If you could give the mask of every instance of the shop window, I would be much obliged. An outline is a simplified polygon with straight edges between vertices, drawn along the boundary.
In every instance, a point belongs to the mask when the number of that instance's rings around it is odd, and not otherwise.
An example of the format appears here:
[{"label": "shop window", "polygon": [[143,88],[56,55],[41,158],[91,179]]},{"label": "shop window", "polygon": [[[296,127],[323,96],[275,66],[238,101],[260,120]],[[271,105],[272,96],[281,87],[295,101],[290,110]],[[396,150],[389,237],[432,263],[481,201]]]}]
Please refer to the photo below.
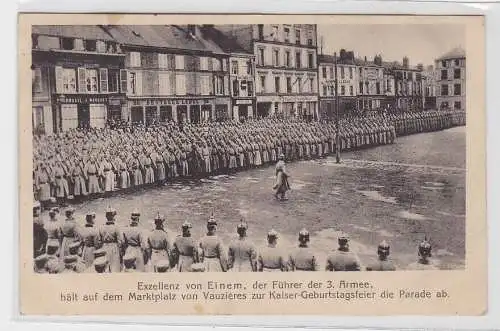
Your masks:
[{"label": "shop window", "polygon": [[161,122],[165,122],[172,121],[172,106],[160,106],[160,120]]}]

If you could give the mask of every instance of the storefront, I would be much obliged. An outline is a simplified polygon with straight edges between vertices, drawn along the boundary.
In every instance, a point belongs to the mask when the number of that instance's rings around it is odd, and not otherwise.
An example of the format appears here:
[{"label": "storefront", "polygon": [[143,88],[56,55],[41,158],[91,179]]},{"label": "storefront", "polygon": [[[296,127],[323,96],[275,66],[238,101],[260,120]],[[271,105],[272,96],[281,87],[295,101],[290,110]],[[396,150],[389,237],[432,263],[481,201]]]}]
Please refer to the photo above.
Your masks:
[{"label": "storefront", "polygon": [[114,97],[111,105],[110,102],[111,98],[106,95],[92,96],[94,95],[57,95],[55,98],[55,110],[54,125],[62,131],[78,128],[104,128],[109,118],[110,112],[116,117],[117,112],[121,110],[121,106],[125,99],[118,97]]},{"label": "storefront", "polygon": [[129,98],[128,104],[130,111],[129,120],[133,123],[142,123],[148,125],[159,122],[165,122],[170,121],[181,122],[198,123],[202,121],[208,121],[213,118],[214,106],[214,98],[208,98],[185,99],[177,98]]},{"label": "storefront", "polygon": [[216,99],[215,110],[215,117],[216,118],[212,117],[213,120],[218,121],[225,121],[231,119],[230,109],[231,99],[232,98],[226,97],[220,97]]},{"label": "storefront", "polygon": [[233,101],[232,119],[239,120],[239,121],[244,120],[255,117],[254,111],[255,109],[255,99],[249,98],[246,99],[242,98],[234,98]]}]

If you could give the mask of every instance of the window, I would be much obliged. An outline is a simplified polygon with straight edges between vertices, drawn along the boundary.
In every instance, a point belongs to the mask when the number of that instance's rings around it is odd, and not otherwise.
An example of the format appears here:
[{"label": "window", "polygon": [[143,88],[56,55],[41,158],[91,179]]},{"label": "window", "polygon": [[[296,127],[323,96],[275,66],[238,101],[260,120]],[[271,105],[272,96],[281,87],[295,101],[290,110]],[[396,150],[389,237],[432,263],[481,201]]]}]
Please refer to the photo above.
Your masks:
[{"label": "window", "polygon": [[278,66],[280,65],[279,56],[279,50],[273,50],[273,66]]},{"label": "window", "polygon": [[238,80],[234,80],[233,83],[233,96],[238,96],[239,94],[239,82]]},{"label": "window", "polygon": [[407,79],[407,72],[405,72],[407,71],[403,72],[403,78],[406,79]]},{"label": "window", "polygon": [[314,80],[313,78],[309,78],[309,86],[310,84],[309,89],[310,93],[314,93],[315,91],[314,84]]},{"label": "window", "polygon": [[376,93],[377,95],[381,94],[380,82],[376,82]]},{"label": "window", "polygon": [[345,95],[345,86],[342,85],[341,88],[341,95]]},{"label": "window", "polygon": [[211,90],[210,81],[210,76],[205,76],[205,75],[200,77],[200,81],[201,95],[210,95]]},{"label": "window", "polygon": [[290,67],[291,66],[290,63],[291,62],[290,59],[290,51],[286,51],[285,54],[285,63],[286,67]]},{"label": "window", "polygon": [[454,101],[454,109],[458,109],[457,110],[461,109],[461,103],[460,101],[456,101],[455,103]]},{"label": "window", "polygon": [[128,89],[131,94],[136,94],[137,90],[136,88],[137,86],[137,80],[136,73],[134,72],[129,72],[129,89]]},{"label": "window", "polygon": [[287,27],[285,27],[284,30],[284,41],[288,43],[289,41],[290,43],[290,29]]},{"label": "window", "polygon": [[[184,56],[180,55],[175,55],[175,69],[179,70],[183,70],[184,68]],[[182,77],[184,77],[183,75]]]},{"label": "window", "polygon": [[349,93],[352,97],[353,93],[354,95],[353,90],[353,86],[351,86],[353,85],[349,86]]},{"label": "window", "polygon": [[108,92],[113,93],[114,93],[118,92],[119,82],[119,71],[110,69],[109,71],[108,69]]},{"label": "window", "polygon": [[106,43],[103,41],[97,41],[96,45],[97,51],[97,52],[104,53],[106,52]]},{"label": "window", "polygon": [[279,27],[277,25],[273,25],[275,26],[272,26],[272,34],[273,40],[278,40],[279,38]]},{"label": "window", "polygon": [[275,91],[276,93],[280,93],[280,77],[276,77],[274,78],[275,84]]},{"label": "window", "polygon": [[359,93],[362,94],[363,94],[363,83],[361,82],[359,82]]},{"label": "window", "polygon": [[223,95],[224,93],[224,81],[223,77],[219,76],[216,76],[215,79],[215,93],[218,95]]},{"label": "window", "polygon": [[265,64],[264,50],[263,48],[259,48],[258,53],[259,55],[258,60],[258,64],[262,66],[266,65]]},{"label": "window", "polygon": [[454,69],[454,79],[460,79],[461,77],[461,69]]},{"label": "window", "polygon": [[171,88],[170,77],[170,73],[164,72],[159,72],[158,76],[159,82],[159,94],[162,95],[171,95],[172,93]]},{"label": "window", "polygon": [[454,95],[457,96],[461,95],[461,84],[454,84]]},{"label": "window", "polygon": [[448,85],[441,85],[441,96],[447,96],[448,94]]},{"label": "window", "polygon": [[[176,77],[176,95],[185,95],[186,93],[186,82],[185,75],[181,74],[177,74]],[[177,67],[177,55],[176,57],[176,69]]]},{"label": "window", "polygon": [[85,40],[84,43],[84,47],[86,51],[92,52],[96,52],[97,50],[97,45],[96,40]]},{"label": "window", "polygon": [[312,28],[308,30],[307,33],[308,34],[307,45],[312,46],[313,46],[313,38],[312,36],[313,32]]},{"label": "window", "polygon": [[61,49],[66,50],[73,50],[74,48],[74,38],[61,38]]},{"label": "window", "polygon": [[38,49],[38,35],[32,35],[32,49]]},{"label": "window", "polygon": [[228,68],[229,64],[229,60],[227,59],[223,59],[221,60],[222,62],[222,69],[224,72],[228,72],[229,70]]},{"label": "window", "polygon": [[330,67],[330,78],[332,79],[336,78],[334,76],[334,67]]},{"label": "window", "polygon": [[201,57],[200,60],[200,70],[203,71],[207,71],[209,70],[208,66],[209,68],[208,62],[209,62],[207,57]]},{"label": "window", "polygon": [[296,62],[296,68],[301,68],[301,52],[296,52],[295,60]]},{"label": "window", "polygon": [[260,83],[261,91],[263,94],[266,90],[266,76],[260,76]]},{"label": "window", "polygon": [[349,73],[350,79],[353,79],[353,72],[354,70],[351,66],[349,69]]},{"label": "window", "polygon": [[387,92],[391,92],[391,85],[388,79],[387,83],[386,87],[387,85]]},{"label": "window", "polygon": [[301,78],[297,78],[296,82],[297,86],[297,92],[300,93],[302,92],[302,80]]},{"label": "window", "polygon": [[33,69],[34,80],[33,85],[33,92],[38,93],[42,92],[43,91],[42,82],[42,77],[41,68],[37,67]]},{"label": "window", "polygon": [[459,59],[455,59],[454,62],[455,62],[455,66],[459,66],[460,64],[460,60]]},{"label": "window", "polygon": [[247,74],[249,75],[253,75],[253,64],[251,60],[248,60],[247,63]]},{"label": "window", "polygon": [[287,77],[286,79],[287,93],[292,93],[292,88],[291,77]]},{"label": "window", "polygon": [[264,26],[261,24],[259,24],[258,27],[258,37],[260,40],[264,39]]},{"label": "window", "polygon": [[446,68],[447,64],[445,60],[443,60],[442,63],[441,62],[443,68]]},{"label": "window", "polygon": [[413,73],[411,72],[408,73],[408,78],[409,80],[413,80]]},{"label": "window", "polygon": [[322,76],[323,78],[327,78],[327,69],[328,68],[324,67],[322,69]]},{"label": "window", "polygon": [[240,82],[239,87],[239,88],[241,92],[241,96],[248,96],[247,91],[247,81],[244,80]]},{"label": "window", "polygon": [[446,70],[441,70],[441,80],[445,80],[448,79],[448,71]]},{"label": "window", "polygon": [[220,59],[213,59],[212,63],[213,71],[221,71],[222,69],[222,63]]},{"label": "window", "polygon": [[127,75],[128,77],[127,70],[125,69],[121,69],[120,72],[120,89],[122,93],[126,93],[127,91],[127,85],[128,87],[127,80]]},{"label": "window", "polygon": [[313,67],[314,69],[314,60],[313,53],[308,53],[308,68],[312,69]]},{"label": "window", "polygon": [[158,64],[159,68],[166,69],[168,68],[168,55],[166,54],[160,54],[162,53],[158,54]]},{"label": "window", "polygon": [[100,68],[99,71],[100,85],[100,89],[101,93],[107,93],[108,91],[108,70],[105,68]]},{"label": "window", "polygon": [[344,79],[345,77],[345,71],[344,67],[339,68],[341,69],[341,79]]},{"label": "window", "polygon": [[301,33],[299,29],[296,29],[295,32],[295,43],[298,45],[300,45],[301,41]]},{"label": "window", "polygon": [[140,67],[141,65],[141,57],[139,52],[130,52],[130,66],[133,67]]},{"label": "window", "polygon": [[365,94],[370,94],[369,87],[369,83],[367,82],[365,82],[365,87],[364,91],[365,89]]},{"label": "window", "polygon": [[326,96],[327,94],[327,86],[325,85],[323,85],[323,96]]},{"label": "window", "polygon": [[238,75],[238,61],[234,60],[232,61],[231,62],[231,73],[234,75]]},{"label": "window", "polygon": [[359,68],[359,74],[361,77],[363,72],[362,68]]},{"label": "window", "polygon": [[93,69],[87,69],[86,72],[86,92],[91,93],[97,93],[98,91],[98,85],[97,70]]}]

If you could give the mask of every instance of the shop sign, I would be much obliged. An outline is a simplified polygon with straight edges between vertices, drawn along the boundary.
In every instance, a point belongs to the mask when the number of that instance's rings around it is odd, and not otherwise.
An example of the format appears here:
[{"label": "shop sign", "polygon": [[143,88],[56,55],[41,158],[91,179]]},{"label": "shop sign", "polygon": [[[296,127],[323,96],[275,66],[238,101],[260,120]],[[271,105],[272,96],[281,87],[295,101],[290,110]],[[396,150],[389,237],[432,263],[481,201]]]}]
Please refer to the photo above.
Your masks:
[{"label": "shop sign", "polygon": [[169,105],[193,105],[206,104],[210,104],[212,103],[210,99],[147,99],[145,100],[132,100],[132,105],[139,106],[148,106]]}]

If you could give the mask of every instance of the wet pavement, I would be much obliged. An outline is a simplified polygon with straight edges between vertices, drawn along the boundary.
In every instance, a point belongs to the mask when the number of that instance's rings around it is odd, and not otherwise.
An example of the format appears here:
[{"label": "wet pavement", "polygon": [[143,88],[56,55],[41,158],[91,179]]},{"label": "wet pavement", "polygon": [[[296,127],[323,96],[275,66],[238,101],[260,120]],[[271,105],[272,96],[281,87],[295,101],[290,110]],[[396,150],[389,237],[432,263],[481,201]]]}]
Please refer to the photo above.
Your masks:
[{"label": "wet pavement", "polygon": [[311,232],[311,246],[317,249],[319,262],[322,267],[328,252],[335,248],[338,230],[350,233],[352,249],[358,253],[363,263],[368,265],[376,256],[376,246],[383,239],[391,244],[391,255],[398,268],[404,268],[416,259],[417,244],[426,236],[432,241],[435,262],[443,269],[464,268],[465,249],[465,126],[442,131],[399,137],[394,145],[389,145],[342,154],[342,162],[336,165],[334,157],[288,164],[287,171],[291,174],[289,200],[282,202],[274,200],[272,189],[275,169],[271,166],[238,173],[232,176],[217,176],[202,180],[173,183],[128,194],[99,199],[75,205],[77,218],[83,222],[85,213],[92,211],[97,212],[98,224],[104,222],[104,212],[108,205],[118,210],[118,224],[127,224],[131,212],[137,207],[142,214],[141,222],[144,229],[153,227],[153,217],[159,212],[166,216],[168,229],[174,237],[186,219],[193,223],[192,234],[197,237],[204,234],[206,221],[213,210],[219,225],[219,234],[227,244],[234,237],[239,219],[244,218],[249,225],[249,237],[258,245],[264,245],[267,232],[272,228],[280,232],[280,245],[287,247],[295,245],[297,234],[304,227]]}]

